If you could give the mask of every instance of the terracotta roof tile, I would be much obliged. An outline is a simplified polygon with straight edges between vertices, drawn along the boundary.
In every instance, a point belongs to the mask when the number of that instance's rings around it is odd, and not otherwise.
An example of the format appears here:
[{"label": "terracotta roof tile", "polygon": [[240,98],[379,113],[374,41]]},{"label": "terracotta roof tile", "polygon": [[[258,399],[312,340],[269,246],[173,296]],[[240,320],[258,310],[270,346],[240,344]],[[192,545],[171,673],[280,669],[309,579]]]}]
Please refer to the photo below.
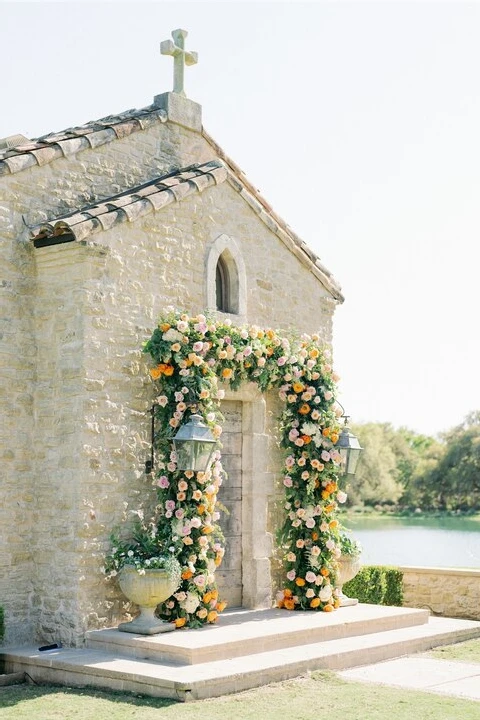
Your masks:
[{"label": "terracotta roof tile", "polygon": [[[55,218],[32,228],[32,239],[35,245],[49,237],[61,235],[74,236],[75,240],[83,240],[90,235],[112,227],[120,222],[133,221],[142,216],[204,189],[224,181],[227,177],[227,171],[221,161],[215,160],[199,165],[193,166],[154,180],[144,185],[133,188],[114,197],[108,198],[93,206],[89,206],[70,214]],[[201,186],[195,181],[202,177]]]},{"label": "terracotta roof tile", "polygon": [[135,132],[145,129],[158,122],[165,122],[167,118],[166,112],[152,106],[140,110],[134,109],[77,127],[58,132],[51,133],[13,148],[0,149],[0,176],[19,172],[34,165],[44,165],[57,158],[69,155],[90,148],[94,148],[119,138],[125,137]]}]

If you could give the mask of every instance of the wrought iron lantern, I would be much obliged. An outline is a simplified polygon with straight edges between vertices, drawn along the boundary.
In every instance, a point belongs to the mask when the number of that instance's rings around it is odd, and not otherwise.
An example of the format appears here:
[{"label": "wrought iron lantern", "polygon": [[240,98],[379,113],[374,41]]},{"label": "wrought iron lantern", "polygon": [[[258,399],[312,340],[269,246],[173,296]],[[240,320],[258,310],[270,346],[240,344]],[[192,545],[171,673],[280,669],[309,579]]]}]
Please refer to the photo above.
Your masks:
[{"label": "wrought iron lantern", "polygon": [[[173,443],[177,458],[177,469],[182,470],[190,470],[196,472],[203,472],[207,470],[217,443],[209,428],[198,413],[193,413],[185,424],[180,427],[173,439]],[[147,474],[153,472],[155,461],[154,452],[155,430],[155,409],[158,405],[154,404],[151,409],[151,458],[145,462],[145,470]]]},{"label": "wrought iron lantern", "polygon": [[358,438],[354,434],[347,425],[349,417],[343,414],[344,426],[337,442],[335,446],[338,450],[343,460],[344,472],[348,475],[355,475],[357,464],[361,453],[363,449],[360,445]]},{"label": "wrought iron lantern", "polygon": [[173,441],[177,457],[177,467],[181,470],[189,470],[197,472],[202,472],[206,471],[210,463],[212,455],[216,447],[217,443],[209,427],[203,421],[202,417],[198,414],[194,412],[190,417],[187,423],[181,426],[176,435],[174,436]]}]

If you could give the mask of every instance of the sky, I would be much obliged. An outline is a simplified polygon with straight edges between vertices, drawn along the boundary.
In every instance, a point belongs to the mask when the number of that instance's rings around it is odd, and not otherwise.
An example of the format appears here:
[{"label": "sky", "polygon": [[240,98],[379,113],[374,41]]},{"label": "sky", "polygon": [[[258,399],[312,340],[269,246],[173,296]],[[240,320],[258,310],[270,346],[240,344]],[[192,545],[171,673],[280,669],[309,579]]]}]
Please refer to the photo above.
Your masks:
[{"label": "sky", "polygon": [[387,422],[433,436],[460,423],[469,412],[480,408],[479,358],[480,354],[480,240],[480,2],[433,1],[374,2],[331,0],[253,2],[246,0],[151,2],[0,2],[0,65],[1,69],[0,138],[19,133],[32,138],[130,109],[148,106],[155,95],[173,89],[173,60],[160,55],[159,46],[175,28],[187,29],[186,48],[198,52],[199,64],[185,69],[186,95],[203,106],[203,125],[278,213],[316,253],[341,284],[346,302],[336,310],[334,322],[334,366],[340,377],[339,398],[353,422]]}]

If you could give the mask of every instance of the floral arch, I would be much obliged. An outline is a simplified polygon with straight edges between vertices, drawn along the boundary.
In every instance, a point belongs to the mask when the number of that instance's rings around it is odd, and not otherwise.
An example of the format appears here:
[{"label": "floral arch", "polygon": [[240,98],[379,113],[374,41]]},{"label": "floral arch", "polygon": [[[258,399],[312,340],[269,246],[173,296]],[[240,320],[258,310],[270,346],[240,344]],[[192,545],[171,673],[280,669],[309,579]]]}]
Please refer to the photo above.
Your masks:
[{"label": "floral arch", "polygon": [[156,365],[149,371],[156,386],[155,410],[157,430],[155,437],[157,461],[154,483],[158,492],[158,503],[151,536],[169,544],[182,566],[182,586],[161,608],[161,616],[181,627],[185,625],[192,627],[215,621],[225,605],[218,596],[214,571],[221,563],[224,551],[216,499],[224,474],[219,449],[206,473],[178,470],[171,440],[178,427],[189,419],[193,405],[218,439],[222,435],[220,402],[224,394],[218,383],[227,383],[235,390],[244,382],[255,382],[261,391],[277,389],[283,405],[280,421],[280,443],[285,452],[283,475],[285,520],[277,532],[283,560],[284,576],[283,588],[277,593],[277,606],[289,609],[331,611],[340,605],[335,590],[340,535],[336,511],[347,495],[338,488],[338,479],[341,472],[341,456],[335,448],[339,433],[338,417],[343,413],[335,401],[337,376],[332,372],[330,353],[317,335],[288,338],[272,330],[251,326],[234,327],[229,319],[217,321],[201,315],[191,317],[168,308],[144,348]]}]

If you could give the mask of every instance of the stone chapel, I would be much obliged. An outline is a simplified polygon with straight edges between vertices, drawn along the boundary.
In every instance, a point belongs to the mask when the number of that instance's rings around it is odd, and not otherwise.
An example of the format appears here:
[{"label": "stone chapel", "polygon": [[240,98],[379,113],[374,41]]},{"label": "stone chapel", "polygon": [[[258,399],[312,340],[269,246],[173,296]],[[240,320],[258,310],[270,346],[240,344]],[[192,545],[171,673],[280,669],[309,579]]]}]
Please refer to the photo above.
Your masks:
[{"label": "stone chapel", "polygon": [[[156,96],[152,104],[32,140],[17,136],[0,141],[0,247],[1,268],[0,391],[0,604],[6,611],[6,643],[56,642],[79,647],[87,629],[113,626],[121,619],[124,601],[119,591],[107,584],[102,573],[103,555],[128,503],[154,492],[144,466],[150,449],[150,412],[154,391],[141,345],[149,338],[161,311],[170,304],[191,314],[205,312],[231,318],[234,323],[318,333],[330,344],[334,309],[343,299],[338,283],[309,248],[274,211],[203,127],[201,107],[184,95],[183,68],[197,59],[184,49],[185,31],[174,31],[174,40],[162,44],[162,52],[175,55],[174,90]],[[217,577],[230,606],[271,607],[275,590],[271,564],[275,515],[273,508],[282,463],[275,439],[277,399],[250,386],[228,393],[221,409],[225,416],[223,459],[229,478],[219,498],[231,513],[224,521],[227,552]]]}]

